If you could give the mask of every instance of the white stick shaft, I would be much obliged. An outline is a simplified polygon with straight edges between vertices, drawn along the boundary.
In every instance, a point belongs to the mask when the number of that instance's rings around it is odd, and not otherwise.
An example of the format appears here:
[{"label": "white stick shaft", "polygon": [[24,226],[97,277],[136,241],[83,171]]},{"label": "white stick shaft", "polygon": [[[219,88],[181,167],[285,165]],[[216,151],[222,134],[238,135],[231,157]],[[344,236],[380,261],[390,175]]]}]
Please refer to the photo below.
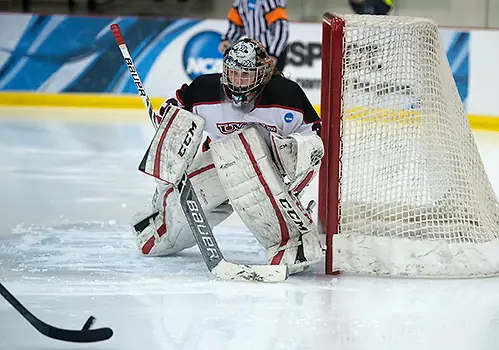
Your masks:
[{"label": "white stick shaft", "polygon": [[119,47],[128,69],[131,75],[138,92],[149,114],[149,117],[156,130],[158,126],[158,122],[157,118],[143,84],[138,73],[132,58],[129,52],[125,41],[117,24],[113,24],[111,27],[112,32],[117,42]]}]

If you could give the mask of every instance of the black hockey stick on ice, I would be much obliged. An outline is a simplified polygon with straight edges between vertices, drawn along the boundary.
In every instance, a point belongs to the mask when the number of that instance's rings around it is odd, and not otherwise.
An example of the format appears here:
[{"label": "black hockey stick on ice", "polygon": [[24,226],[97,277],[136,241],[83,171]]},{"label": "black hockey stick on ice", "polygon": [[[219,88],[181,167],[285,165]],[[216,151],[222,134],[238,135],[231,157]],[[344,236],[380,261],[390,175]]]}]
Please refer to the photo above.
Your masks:
[{"label": "black hockey stick on ice", "polygon": [[[207,267],[212,274],[220,279],[231,280],[240,280],[270,282],[285,281],[288,276],[288,268],[284,265],[247,265],[228,262],[224,257],[217,243],[206,216],[195,193],[191,182],[187,174],[184,174],[179,183],[175,185],[180,194],[180,201],[183,211],[192,230],[193,234]],[[132,59],[128,51],[126,43],[117,24],[112,24],[110,27],[120,49],[126,64],[149,115],[149,117],[156,130],[158,127],[158,121],[149,98],[142,83]]]},{"label": "black hockey stick on ice", "polygon": [[0,283],[0,294],[36,329],[45,336],[62,341],[84,343],[96,342],[106,340],[112,337],[113,333],[112,329],[109,328],[89,329],[95,321],[95,317],[91,316],[89,318],[85,323],[81,330],[68,330],[55,327],[47,324],[39,319],[30,312]]}]

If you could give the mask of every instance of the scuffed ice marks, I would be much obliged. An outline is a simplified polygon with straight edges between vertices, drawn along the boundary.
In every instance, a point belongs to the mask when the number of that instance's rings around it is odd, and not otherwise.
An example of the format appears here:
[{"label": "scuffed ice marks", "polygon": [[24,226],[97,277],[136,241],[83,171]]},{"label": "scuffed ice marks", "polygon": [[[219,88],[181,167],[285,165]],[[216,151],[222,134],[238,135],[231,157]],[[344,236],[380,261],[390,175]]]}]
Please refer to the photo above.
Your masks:
[{"label": "scuffed ice marks", "polygon": [[[71,274],[79,273],[108,276],[118,272],[125,273],[130,263],[134,260],[132,255],[127,259],[122,259],[122,266],[116,266],[117,258],[125,256],[126,251],[131,252],[131,240],[125,237],[127,233],[126,228],[110,224],[98,223],[85,223],[83,224],[63,224],[52,227],[33,227],[28,230],[18,229],[14,239],[18,240],[17,244],[10,247],[13,252],[21,253],[24,259],[17,261],[20,271],[37,272],[47,271]],[[133,264],[140,264],[140,259],[136,260]]]},{"label": "scuffed ice marks", "polygon": [[2,274],[13,279],[21,279],[43,280],[49,278],[77,284],[88,283],[104,284],[129,280],[138,282],[142,279],[161,277],[166,278],[180,275],[199,274],[203,267],[199,253],[192,249],[175,256],[164,258],[152,258],[142,257],[137,250],[128,226],[109,223],[79,223],[75,224],[63,224],[50,227],[33,227],[27,228],[19,227],[7,238],[0,241],[0,260],[4,262],[1,266]]},{"label": "scuffed ice marks", "polygon": [[[13,233],[0,240],[0,273],[7,281],[36,283],[42,286],[41,290],[46,293],[66,291],[73,292],[77,289],[82,293],[103,292],[116,293],[153,292],[171,286],[172,281],[181,282],[185,289],[186,284],[194,288],[197,283],[216,282],[204,265],[197,246],[173,256],[163,257],[142,257],[136,248],[132,233],[127,225],[117,224],[111,221],[104,222],[68,223],[46,226],[17,227]],[[215,228],[215,234],[219,240],[220,246],[228,260],[251,264],[264,264],[266,260],[264,251],[246,228],[233,226]],[[19,288],[28,288],[26,283]]]}]

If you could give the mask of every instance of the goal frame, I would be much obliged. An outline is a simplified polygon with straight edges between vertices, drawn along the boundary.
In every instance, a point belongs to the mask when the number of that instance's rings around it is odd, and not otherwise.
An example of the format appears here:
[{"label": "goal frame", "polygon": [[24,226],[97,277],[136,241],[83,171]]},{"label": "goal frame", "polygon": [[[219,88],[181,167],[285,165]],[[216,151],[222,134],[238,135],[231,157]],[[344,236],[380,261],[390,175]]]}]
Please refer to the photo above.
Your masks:
[{"label": "goal frame", "polygon": [[427,18],[345,15],[325,13],[322,20],[321,133],[325,151],[318,179],[318,224],[324,234],[326,250],[325,274],[349,273],[367,275],[404,277],[459,278],[499,276],[499,202],[485,169],[454,80],[453,74],[435,22]]}]

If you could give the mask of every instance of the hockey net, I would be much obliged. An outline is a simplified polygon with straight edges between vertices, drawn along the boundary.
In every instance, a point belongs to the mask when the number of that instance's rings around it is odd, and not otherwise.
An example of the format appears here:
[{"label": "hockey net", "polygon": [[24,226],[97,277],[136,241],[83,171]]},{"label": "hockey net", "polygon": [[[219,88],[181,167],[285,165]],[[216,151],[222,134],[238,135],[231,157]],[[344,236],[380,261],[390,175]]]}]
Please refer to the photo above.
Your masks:
[{"label": "hockey net", "polygon": [[326,233],[326,273],[345,272],[376,275],[464,277],[494,275],[499,274],[499,208],[497,199],[485,171],[446,57],[441,45],[438,28],[435,23],[427,19],[384,16],[335,15],[325,14],[323,21],[323,43],[321,101],[322,134],[326,151],[319,181],[319,217]]}]

